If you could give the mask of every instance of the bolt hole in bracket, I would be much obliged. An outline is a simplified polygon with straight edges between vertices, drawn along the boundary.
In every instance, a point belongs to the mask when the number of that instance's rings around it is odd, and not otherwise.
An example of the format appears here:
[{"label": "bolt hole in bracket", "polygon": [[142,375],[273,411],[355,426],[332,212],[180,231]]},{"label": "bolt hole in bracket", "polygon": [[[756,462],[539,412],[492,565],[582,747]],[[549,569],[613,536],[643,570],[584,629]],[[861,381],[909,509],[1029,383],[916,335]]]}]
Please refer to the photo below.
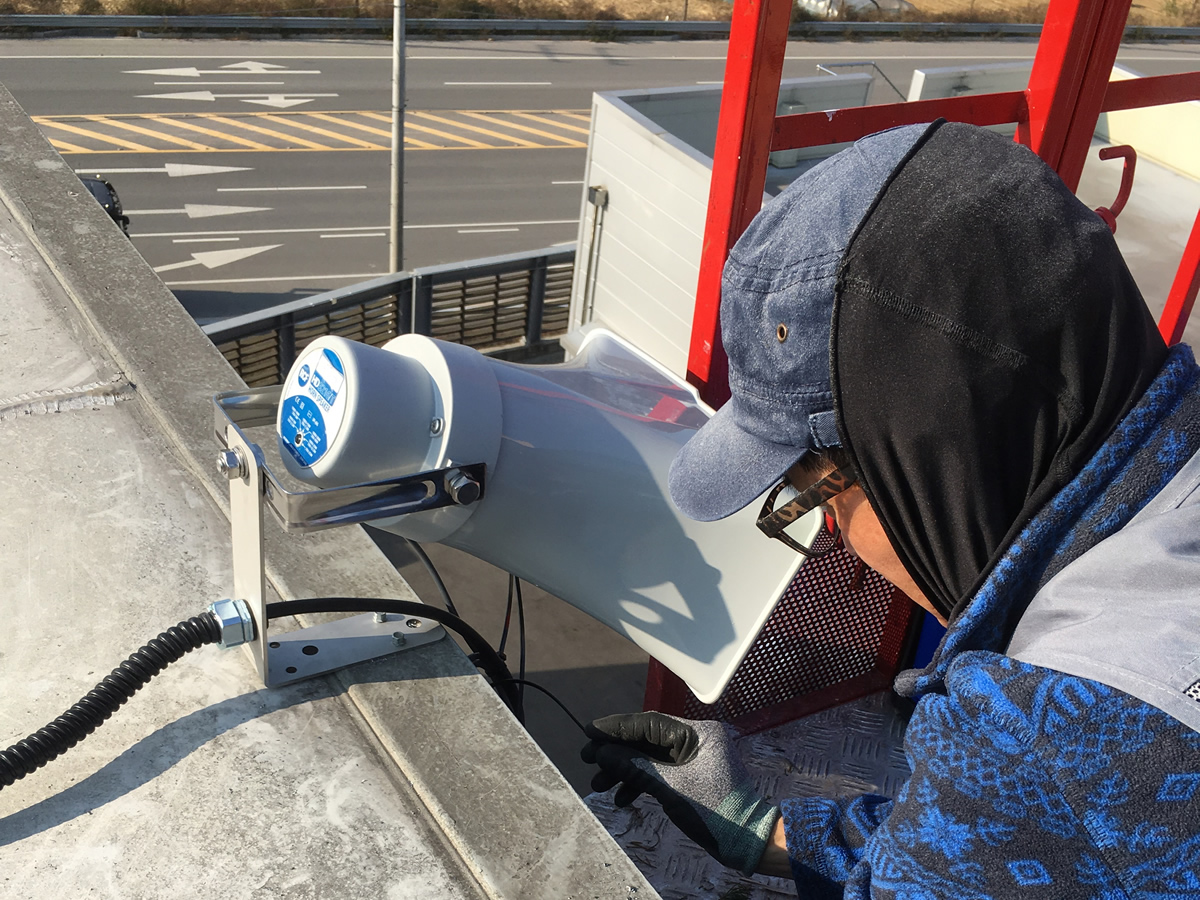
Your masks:
[{"label": "bolt hole in bracket", "polygon": [[234,599],[245,602],[255,623],[254,638],[248,644],[263,684],[274,687],[442,639],[446,631],[434,621],[369,612],[282,634],[267,635],[263,541],[263,508],[268,508],[286,533],[305,532],[366,522],[452,506],[466,506],[483,499],[486,472],[483,463],[448,467],[405,477],[349,486],[293,492],[286,489],[268,466],[261,447],[250,441],[242,429],[274,425],[283,387],[273,386],[215,395],[215,436],[222,449],[217,456],[217,468],[229,480],[233,567]]}]

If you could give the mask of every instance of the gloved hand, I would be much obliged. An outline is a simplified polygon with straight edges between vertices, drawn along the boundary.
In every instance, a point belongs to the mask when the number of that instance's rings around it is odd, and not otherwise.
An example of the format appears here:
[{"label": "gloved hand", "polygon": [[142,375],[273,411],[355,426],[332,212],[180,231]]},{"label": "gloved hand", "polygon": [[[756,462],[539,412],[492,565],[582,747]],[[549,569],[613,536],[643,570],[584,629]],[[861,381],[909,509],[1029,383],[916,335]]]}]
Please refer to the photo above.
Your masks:
[{"label": "gloved hand", "polygon": [[759,797],[723,724],[712,721],[690,721],[655,712],[608,716],[594,721],[584,729],[591,740],[580,753],[584,762],[597,764],[601,770],[590,782],[594,791],[603,792],[620,783],[614,799],[617,806],[626,807],[644,791],[658,800],[669,817],[683,833],[725,865],[751,875],[758,866],[780,813],[778,808]]}]

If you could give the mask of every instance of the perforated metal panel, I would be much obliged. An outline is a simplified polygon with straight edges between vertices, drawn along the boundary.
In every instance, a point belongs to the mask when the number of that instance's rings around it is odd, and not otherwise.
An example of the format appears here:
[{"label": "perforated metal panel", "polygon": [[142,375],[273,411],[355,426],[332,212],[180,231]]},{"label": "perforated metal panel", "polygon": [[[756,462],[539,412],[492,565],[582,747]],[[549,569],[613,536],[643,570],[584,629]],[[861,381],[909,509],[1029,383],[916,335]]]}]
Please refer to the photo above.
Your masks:
[{"label": "perforated metal panel", "polygon": [[[744,734],[758,731],[888,686],[898,667],[912,616],[913,604],[886,580],[838,547],[825,557],[807,562],[800,570],[717,704],[703,704],[681,685],[664,692],[654,707],[689,718],[721,720],[735,724]],[[817,546],[827,546],[832,539],[827,533],[820,538]]]}]

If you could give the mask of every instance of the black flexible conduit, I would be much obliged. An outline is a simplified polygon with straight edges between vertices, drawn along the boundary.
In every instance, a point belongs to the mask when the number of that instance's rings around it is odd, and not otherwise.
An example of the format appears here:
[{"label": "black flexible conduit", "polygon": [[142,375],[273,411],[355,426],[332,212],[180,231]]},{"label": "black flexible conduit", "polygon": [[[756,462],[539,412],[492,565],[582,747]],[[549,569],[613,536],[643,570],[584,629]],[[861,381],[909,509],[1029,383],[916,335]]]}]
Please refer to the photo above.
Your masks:
[{"label": "black flexible conduit", "polygon": [[[206,611],[161,633],[125,660],[84,697],[52,722],[0,753],[0,789],[7,787],[61,755],[95,730],[155,675],[190,651],[221,639],[220,624],[212,612]],[[267,604],[267,620],[292,615],[339,612],[380,612],[433,620],[460,633],[472,651],[472,658],[486,673],[500,696],[519,718],[518,686],[507,666],[494,648],[468,624],[449,612],[417,602],[380,598],[316,598]]]},{"label": "black flexible conduit", "polygon": [[6,787],[61,755],[95,730],[155,675],[193,649],[220,640],[220,626],[215,616],[207,611],[175,626],[160,634],[125,660],[84,697],[52,722],[0,753],[0,788]]}]

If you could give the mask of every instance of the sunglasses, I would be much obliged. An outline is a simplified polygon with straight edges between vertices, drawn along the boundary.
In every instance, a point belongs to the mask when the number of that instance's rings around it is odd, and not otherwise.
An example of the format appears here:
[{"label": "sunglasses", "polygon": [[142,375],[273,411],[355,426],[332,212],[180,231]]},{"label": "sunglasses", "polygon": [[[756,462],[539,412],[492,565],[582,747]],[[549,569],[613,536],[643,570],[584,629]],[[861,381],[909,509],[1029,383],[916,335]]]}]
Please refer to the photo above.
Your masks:
[{"label": "sunglasses", "polygon": [[775,510],[774,505],[780,493],[792,484],[786,475],[767,495],[756,523],[758,528],[768,537],[779,540],[792,549],[806,557],[819,558],[831,552],[837,545],[840,532],[835,518],[827,515],[827,519],[833,521],[831,529],[834,540],[822,549],[814,549],[816,539],[822,532],[818,530],[811,545],[804,545],[787,534],[784,529],[812,510],[825,506],[828,500],[853,486],[858,480],[857,473],[850,469],[836,469]]}]

